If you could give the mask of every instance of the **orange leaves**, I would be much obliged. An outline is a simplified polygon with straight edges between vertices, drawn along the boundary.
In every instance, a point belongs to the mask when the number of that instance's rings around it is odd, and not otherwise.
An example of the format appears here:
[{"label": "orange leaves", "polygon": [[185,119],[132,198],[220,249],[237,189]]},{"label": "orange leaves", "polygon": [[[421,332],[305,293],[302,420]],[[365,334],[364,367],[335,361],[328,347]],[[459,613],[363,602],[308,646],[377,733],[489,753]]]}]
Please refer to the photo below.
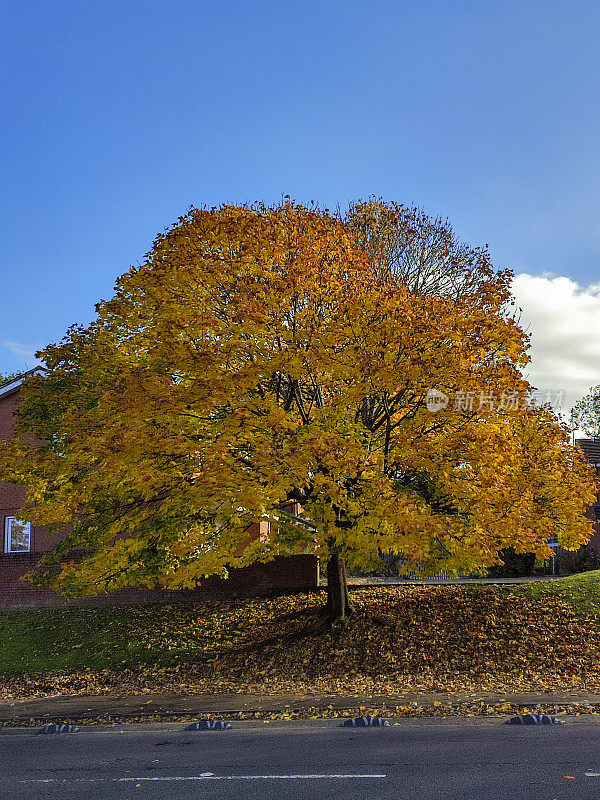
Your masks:
[{"label": "orange leaves", "polygon": [[[323,599],[318,595],[260,600],[154,605],[142,608],[94,610],[93,642],[88,641],[86,622],[90,609],[32,611],[19,614],[35,614],[37,627],[46,625],[49,630],[33,631],[24,624],[19,649],[23,654],[47,640],[55,673],[0,682],[0,696],[28,696],[63,693],[222,692],[366,694],[372,696],[399,695],[405,692],[491,693],[563,691],[575,688],[595,693],[600,690],[600,637],[595,626],[577,619],[568,604],[559,598],[532,599],[492,587],[433,587],[401,586],[358,590],[351,592],[358,611],[338,644],[325,634],[302,635],[302,631],[314,620]],[[72,627],[65,641],[55,641],[56,614],[69,615]],[[87,664],[99,665],[99,648],[111,669],[83,670]],[[49,653],[39,652],[29,663],[45,663]],[[65,652],[65,670],[57,669],[57,654]],[[408,707],[401,713],[417,714],[426,712]],[[439,713],[451,713],[451,708],[438,706]],[[466,713],[482,713],[475,708],[468,708]]]},{"label": "orange leaves", "polygon": [[[530,390],[519,369],[527,360],[525,334],[506,313],[510,275],[493,271],[487,252],[458,243],[447,223],[396,205],[373,201],[353,207],[344,221],[316,208],[285,202],[278,207],[232,205],[191,211],[157,239],[145,263],[119,278],[114,298],[98,304],[98,318],[87,328],[72,328],[61,344],[45,350],[50,373],[23,389],[22,436],[30,429],[49,444],[36,453],[8,446],[0,463],[5,474],[30,484],[37,522],[75,523],[63,550],[84,549],[91,555],[69,573],[79,572],[79,589],[95,592],[131,585],[191,586],[205,574],[223,573],[247,540],[249,528],[291,497],[300,498],[311,532],[273,522],[268,542],[248,550],[246,560],[271,557],[295,544],[326,558],[333,543],[352,565],[373,565],[380,551],[399,553],[428,569],[469,570],[489,565],[504,546],[543,553],[547,536],[558,531],[563,545],[576,547],[592,530],[582,513],[595,489],[582,461],[573,456],[564,432],[550,415],[521,405],[509,411],[498,400],[514,392],[522,399]],[[433,410],[426,405],[429,389],[447,396],[448,403]],[[475,405],[458,402],[467,395],[488,400]]]}]

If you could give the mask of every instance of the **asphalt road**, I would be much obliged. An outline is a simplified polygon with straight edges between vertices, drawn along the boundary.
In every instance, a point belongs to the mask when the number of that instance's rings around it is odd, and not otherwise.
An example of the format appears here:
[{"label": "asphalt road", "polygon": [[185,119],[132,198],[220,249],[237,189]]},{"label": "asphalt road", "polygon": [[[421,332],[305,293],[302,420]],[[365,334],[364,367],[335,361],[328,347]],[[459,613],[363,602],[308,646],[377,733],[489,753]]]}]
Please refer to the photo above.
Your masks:
[{"label": "asphalt road", "polygon": [[0,733],[0,797],[4,800],[55,798],[83,798],[97,800],[121,800],[127,798],[176,799],[210,797],[261,800],[361,798],[389,798],[395,800],[552,800],[596,798],[600,796],[600,721],[579,718],[564,726],[505,726],[501,720],[408,720],[390,728],[340,729],[335,720],[306,723],[239,724],[234,730],[219,732],[183,732],[178,725],[142,728],[131,726],[108,731],[90,730],[71,735],[37,736],[30,731]]}]

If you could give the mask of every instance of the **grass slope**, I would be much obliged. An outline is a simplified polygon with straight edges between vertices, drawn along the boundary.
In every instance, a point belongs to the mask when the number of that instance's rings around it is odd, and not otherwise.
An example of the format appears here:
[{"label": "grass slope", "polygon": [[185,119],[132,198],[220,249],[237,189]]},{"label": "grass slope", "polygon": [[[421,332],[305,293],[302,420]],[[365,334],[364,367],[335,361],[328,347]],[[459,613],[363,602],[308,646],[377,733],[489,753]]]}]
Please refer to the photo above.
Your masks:
[{"label": "grass slope", "polygon": [[430,691],[538,691],[574,688],[600,691],[600,571],[548,583],[512,587],[486,586],[409,586],[354,589],[357,613],[339,643],[324,635],[302,636],[302,631],[314,619],[324,598],[322,593],[265,600],[156,605],[142,607],[23,609],[0,612],[0,697],[21,697],[63,693],[186,691],[317,692],[388,694],[411,690]]},{"label": "grass slope", "polygon": [[0,610],[0,697],[21,697],[65,693],[180,691],[321,692],[390,694],[410,690],[433,691],[541,691],[575,687],[600,692],[600,573],[596,571],[557,581],[516,586],[401,586],[353,590],[357,613],[339,643],[324,635],[302,636],[303,629],[314,619],[324,598],[323,593],[265,600],[197,603],[135,607],[25,609]]},{"label": "grass slope", "polygon": [[578,574],[556,580],[525,584],[514,587],[514,593],[537,600],[548,598],[558,598],[566,601],[580,619],[594,621],[600,629],[600,569]]}]

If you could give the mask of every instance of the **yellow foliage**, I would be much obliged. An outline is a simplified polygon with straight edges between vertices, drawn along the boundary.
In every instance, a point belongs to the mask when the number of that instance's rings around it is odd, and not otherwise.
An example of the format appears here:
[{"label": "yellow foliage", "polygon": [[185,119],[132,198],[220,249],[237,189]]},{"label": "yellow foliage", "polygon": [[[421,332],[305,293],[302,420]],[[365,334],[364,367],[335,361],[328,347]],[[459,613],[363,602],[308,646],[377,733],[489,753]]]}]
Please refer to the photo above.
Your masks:
[{"label": "yellow foliage", "polygon": [[[199,578],[284,553],[309,551],[323,557],[340,551],[352,565],[371,566],[381,550],[402,554],[408,564],[449,571],[476,569],[495,563],[502,548],[547,555],[547,537],[558,532],[562,546],[578,547],[592,532],[584,512],[596,494],[590,472],[550,411],[526,404],[530,388],[520,371],[527,362],[527,338],[507,311],[510,274],[494,272],[485,253],[471,250],[455,267],[462,276],[459,290],[416,288],[383,266],[386,228],[402,221],[397,208],[366,204],[344,223],[327,212],[287,202],[275,208],[226,206],[192,211],[156,240],[146,262],[119,278],[113,299],[98,303],[96,320],[86,328],[73,327],[62,342],[44,349],[48,375],[29,379],[23,391],[19,439],[1,447],[2,477],[30,486],[26,518],[69,531],[53,558],[65,568],[49,578],[66,593],[92,593],[133,585],[193,586]],[[299,524],[276,508],[291,498],[300,499],[308,525]],[[249,542],[250,527],[263,518],[271,521],[271,535]],[[431,412],[426,401],[432,388],[451,398],[447,406]],[[471,409],[453,401],[461,393],[483,399]],[[503,408],[500,397],[518,396],[516,408]],[[74,548],[88,552],[80,563],[69,560]],[[31,433],[46,444],[37,448],[26,444]],[[363,237],[375,219],[378,236]],[[447,266],[449,255],[439,250],[438,260]]]}]

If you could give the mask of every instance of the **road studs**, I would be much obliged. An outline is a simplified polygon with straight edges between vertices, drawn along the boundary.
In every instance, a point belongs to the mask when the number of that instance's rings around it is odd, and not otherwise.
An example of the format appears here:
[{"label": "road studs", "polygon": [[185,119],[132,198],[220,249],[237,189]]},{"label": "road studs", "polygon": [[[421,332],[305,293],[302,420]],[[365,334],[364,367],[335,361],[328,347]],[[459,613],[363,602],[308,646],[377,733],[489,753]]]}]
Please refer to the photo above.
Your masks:
[{"label": "road studs", "polygon": [[72,724],[68,724],[52,723],[54,724],[49,724],[38,730],[36,734],[62,734],[75,733],[79,732],[79,728]]},{"label": "road studs", "polygon": [[389,720],[378,717],[364,716],[362,717],[357,717],[345,720],[339,727],[363,727],[386,726],[390,726]]},{"label": "road studs", "polygon": [[231,723],[221,720],[210,720],[199,720],[187,726],[185,730],[189,731],[198,730],[222,730],[231,729],[232,727]]}]

